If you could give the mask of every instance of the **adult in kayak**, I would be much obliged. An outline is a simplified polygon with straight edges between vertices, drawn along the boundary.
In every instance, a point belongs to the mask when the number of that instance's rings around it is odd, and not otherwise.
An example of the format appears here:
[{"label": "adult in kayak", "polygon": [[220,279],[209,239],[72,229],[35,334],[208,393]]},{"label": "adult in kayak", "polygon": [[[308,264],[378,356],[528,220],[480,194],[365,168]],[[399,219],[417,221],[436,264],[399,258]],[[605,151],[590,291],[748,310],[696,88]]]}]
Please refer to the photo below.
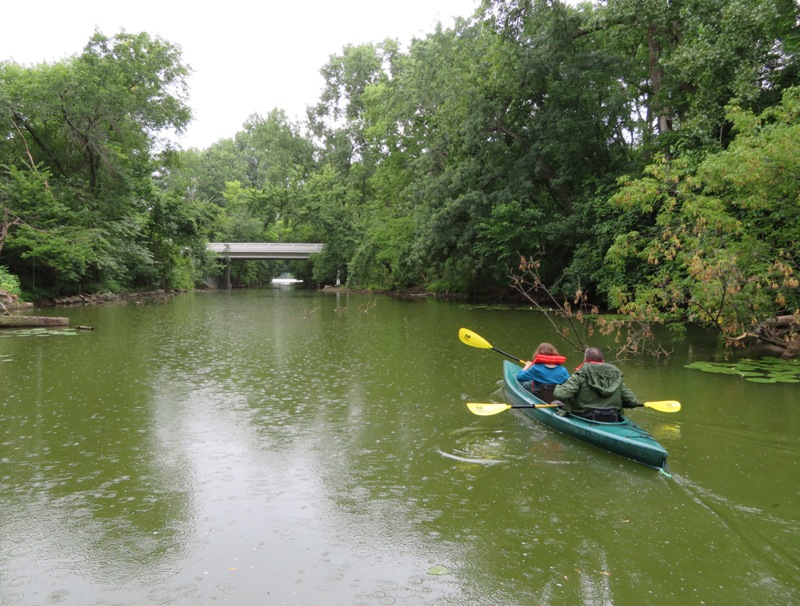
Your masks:
[{"label": "adult in kayak", "polygon": [[574,415],[597,421],[608,422],[617,422],[622,420],[621,409],[643,406],[632,391],[624,384],[622,371],[611,364],[605,363],[603,354],[598,348],[587,348],[584,353],[584,361],[566,382],[554,388],[554,397],[563,402],[563,410]]},{"label": "adult in kayak", "polygon": [[567,358],[562,356],[552,344],[543,341],[535,351],[533,359],[527,363],[523,369],[517,373],[516,377],[520,384],[542,400],[549,403],[553,397],[553,391],[556,385],[563,383],[569,379],[569,373],[563,365]]}]

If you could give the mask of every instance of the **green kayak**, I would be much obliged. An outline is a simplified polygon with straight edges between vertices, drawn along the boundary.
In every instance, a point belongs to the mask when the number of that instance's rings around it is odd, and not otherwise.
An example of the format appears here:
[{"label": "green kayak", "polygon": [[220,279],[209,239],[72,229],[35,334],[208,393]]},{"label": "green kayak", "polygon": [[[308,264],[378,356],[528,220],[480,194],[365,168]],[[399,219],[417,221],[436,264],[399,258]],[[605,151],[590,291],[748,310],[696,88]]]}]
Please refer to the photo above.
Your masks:
[{"label": "green kayak", "polygon": [[504,382],[506,397],[510,403],[543,424],[565,434],[602,449],[667,473],[667,451],[646,431],[628,419],[618,422],[609,423],[594,421],[571,415],[559,416],[557,408],[534,408],[535,405],[544,403],[520,385],[515,376],[521,368],[508,361],[504,361]]}]

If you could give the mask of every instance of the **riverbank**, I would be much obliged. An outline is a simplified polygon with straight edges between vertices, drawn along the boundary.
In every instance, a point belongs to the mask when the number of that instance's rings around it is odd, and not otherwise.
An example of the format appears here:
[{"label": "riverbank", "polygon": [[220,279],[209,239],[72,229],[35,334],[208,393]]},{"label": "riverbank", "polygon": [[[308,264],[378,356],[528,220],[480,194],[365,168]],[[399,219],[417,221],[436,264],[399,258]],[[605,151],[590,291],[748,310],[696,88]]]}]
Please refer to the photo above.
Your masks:
[{"label": "riverbank", "polygon": [[34,304],[23,301],[16,295],[4,290],[0,290],[0,313],[5,312],[22,309],[28,309],[33,307]]},{"label": "riverbank", "polygon": [[51,299],[40,300],[36,302],[35,306],[40,307],[51,307],[85,305],[93,305],[109,303],[123,303],[132,302],[136,303],[153,302],[159,302],[165,300],[174,295],[189,292],[184,289],[167,290],[157,289],[158,290],[124,293],[105,293],[83,294]]},{"label": "riverbank", "polygon": [[368,289],[357,289],[341,286],[326,285],[319,288],[322,293],[349,293],[383,295],[397,299],[413,300],[418,299],[435,299],[451,301],[470,301],[487,304],[528,305],[528,301],[522,297],[515,291],[506,290],[480,295],[472,295],[463,293],[443,292],[437,292],[421,289],[390,290]]},{"label": "riverbank", "polygon": [[124,293],[104,293],[84,294],[48,299],[41,299],[34,302],[25,302],[18,296],[0,289],[0,313],[16,312],[22,310],[36,308],[67,307],[85,305],[95,305],[113,303],[133,303],[138,304],[163,302],[173,296],[189,292],[184,289],[165,290],[157,289],[158,290]]}]

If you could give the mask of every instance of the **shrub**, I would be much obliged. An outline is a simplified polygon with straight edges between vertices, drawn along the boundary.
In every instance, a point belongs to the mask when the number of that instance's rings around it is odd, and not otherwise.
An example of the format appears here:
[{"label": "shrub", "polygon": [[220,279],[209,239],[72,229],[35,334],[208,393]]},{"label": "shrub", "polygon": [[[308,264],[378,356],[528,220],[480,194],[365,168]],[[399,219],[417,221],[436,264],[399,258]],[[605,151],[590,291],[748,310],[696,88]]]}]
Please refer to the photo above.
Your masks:
[{"label": "shrub", "polygon": [[8,268],[4,266],[0,266],[0,289],[14,295],[19,296],[22,294],[19,280],[17,276],[9,272]]}]

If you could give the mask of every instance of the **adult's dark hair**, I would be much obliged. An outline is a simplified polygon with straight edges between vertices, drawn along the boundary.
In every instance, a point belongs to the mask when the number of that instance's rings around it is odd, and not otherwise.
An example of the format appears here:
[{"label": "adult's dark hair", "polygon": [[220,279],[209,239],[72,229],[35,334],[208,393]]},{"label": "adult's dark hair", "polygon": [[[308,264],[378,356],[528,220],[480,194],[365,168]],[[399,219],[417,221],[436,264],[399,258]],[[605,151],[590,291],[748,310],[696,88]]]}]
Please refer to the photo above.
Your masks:
[{"label": "adult's dark hair", "polygon": [[584,362],[604,362],[604,356],[601,350],[597,348],[590,347],[585,350],[584,355]]}]

